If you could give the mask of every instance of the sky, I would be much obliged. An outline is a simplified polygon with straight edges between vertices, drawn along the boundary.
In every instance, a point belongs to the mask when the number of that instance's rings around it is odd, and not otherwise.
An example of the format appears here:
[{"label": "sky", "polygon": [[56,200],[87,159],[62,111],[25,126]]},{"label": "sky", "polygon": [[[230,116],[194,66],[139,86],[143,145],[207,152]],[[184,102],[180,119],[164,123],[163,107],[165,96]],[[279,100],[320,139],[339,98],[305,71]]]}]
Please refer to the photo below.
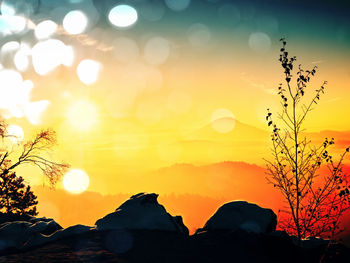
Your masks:
[{"label": "sky", "polygon": [[[267,107],[276,112],[280,109],[277,88],[284,78],[278,61],[281,37],[287,38],[287,50],[306,68],[318,67],[318,71],[309,88],[310,94],[327,79],[326,93],[305,123],[306,131],[319,143],[325,135],[336,134],[340,143],[337,151],[349,142],[350,123],[348,101],[350,97],[348,86],[350,82],[350,23],[348,16],[350,5],[342,1],[298,1],[158,0],[93,0],[2,0],[0,6],[0,112],[9,124],[12,132],[26,141],[41,129],[53,128],[57,133],[59,143],[52,155],[53,159],[66,161],[75,169],[85,172],[88,179],[87,190],[101,194],[131,193],[153,189],[171,194],[181,192],[181,187],[172,188],[173,178],[162,182],[151,174],[164,168],[183,163],[200,166],[227,161],[264,165],[264,159],[269,157],[269,132],[265,119]],[[37,186],[46,183],[45,179],[34,167],[20,167],[20,171],[29,183]],[[196,191],[196,183],[181,176],[180,183],[189,185],[187,192],[210,196],[209,190]],[[62,182],[57,185],[58,190],[65,188]]]}]

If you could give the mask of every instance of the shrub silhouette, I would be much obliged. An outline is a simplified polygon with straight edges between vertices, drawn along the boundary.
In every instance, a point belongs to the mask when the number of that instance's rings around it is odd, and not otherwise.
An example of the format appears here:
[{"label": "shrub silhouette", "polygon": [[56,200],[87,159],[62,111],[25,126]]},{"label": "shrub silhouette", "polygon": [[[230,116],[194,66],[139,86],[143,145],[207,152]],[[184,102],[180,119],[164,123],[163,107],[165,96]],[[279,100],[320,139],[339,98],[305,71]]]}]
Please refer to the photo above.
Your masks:
[{"label": "shrub silhouette", "polygon": [[2,210],[7,214],[27,215],[34,216],[38,214],[36,208],[37,202],[37,198],[31,190],[30,185],[25,185],[23,177],[19,176],[18,177],[15,172],[11,173],[3,174],[0,179],[0,210]]},{"label": "shrub silhouette", "polygon": [[[286,49],[286,40],[281,38],[282,46],[279,60],[283,69],[284,83],[279,85],[278,89],[281,105],[281,112],[277,114],[276,119],[269,109],[266,118],[268,126],[272,128],[272,160],[265,160],[267,165],[267,180],[282,193],[287,205],[285,209],[279,210],[279,227],[289,233],[297,236],[299,241],[303,238],[310,236],[326,237],[333,239],[341,231],[340,226],[342,216],[349,207],[349,186],[347,181],[348,177],[343,171],[343,161],[346,153],[350,151],[348,147],[336,162],[333,158],[328,149],[334,145],[334,138],[326,138],[321,145],[316,146],[311,144],[311,140],[304,134],[304,122],[308,114],[318,102],[325,89],[326,82],[317,89],[311,99],[305,98],[305,93],[309,91],[309,83],[316,72],[317,66],[310,70],[304,70],[300,64],[294,78],[293,74],[296,57],[290,57]],[[327,168],[327,174],[320,172],[323,167]]]}]

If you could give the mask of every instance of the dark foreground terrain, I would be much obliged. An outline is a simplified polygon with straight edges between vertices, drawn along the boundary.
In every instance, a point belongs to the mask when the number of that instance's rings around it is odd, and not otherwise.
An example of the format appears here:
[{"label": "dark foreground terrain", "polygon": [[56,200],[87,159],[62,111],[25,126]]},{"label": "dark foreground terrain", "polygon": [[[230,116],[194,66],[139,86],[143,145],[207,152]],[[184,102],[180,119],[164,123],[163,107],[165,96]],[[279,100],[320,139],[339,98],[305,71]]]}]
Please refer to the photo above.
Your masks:
[{"label": "dark foreground terrain", "polygon": [[20,252],[12,251],[0,257],[0,262],[119,262],[127,263],[136,262],[164,263],[197,262],[304,262],[349,262],[350,256],[350,250],[340,245],[327,246],[323,245],[316,248],[302,248],[295,246],[287,236],[279,235],[254,234],[243,231],[228,232],[224,231],[216,231],[204,232],[190,236],[172,232],[155,230],[121,230],[99,231],[92,230],[86,233],[58,240],[43,246]]}]

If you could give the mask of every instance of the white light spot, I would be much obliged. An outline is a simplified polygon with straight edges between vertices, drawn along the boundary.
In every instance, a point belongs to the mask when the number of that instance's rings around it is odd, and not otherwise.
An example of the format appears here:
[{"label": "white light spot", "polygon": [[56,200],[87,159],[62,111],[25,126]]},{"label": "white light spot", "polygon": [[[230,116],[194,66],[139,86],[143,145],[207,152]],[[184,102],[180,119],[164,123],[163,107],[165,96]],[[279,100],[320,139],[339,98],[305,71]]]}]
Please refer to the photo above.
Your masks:
[{"label": "white light spot", "polygon": [[17,125],[9,125],[7,128],[7,136],[9,136],[9,139],[14,143],[19,143],[23,141],[24,137],[24,133],[23,128]]},{"label": "white light spot", "polygon": [[77,68],[77,74],[79,78],[84,84],[89,85],[95,83],[98,79],[101,68],[102,67],[100,63],[96,61],[88,59],[87,59],[80,62]]},{"label": "white light spot", "polygon": [[1,8],[1,14],[6,15],[22,15],[28,17],[32,15],[37,9],[39,5],[39,0],[2,0],[1,3],[0,10]]},{"label": "white light spot", "polygon": [[49,73],[62,64],[68,66],[72,64],[74,58],[74,54],[72,48],[65,45],[62,41],[54,39],[50,39],[45,41],[37,43],[32,49],[32,60],[35,71],[40,75],[45,75]]},{"label": "white light spot", "polygon": [[69,67],[73,65],[74,59],[74,51],[72,46],[65,46],[62,51],[62,65]]},{"label": "white light spot", "polygon": [[150,39],[149,39],[146,44],[144,50],[144,56],[146,61],[150,64],[155,65],[159,65],[165,63],[168,58],[170,54],[170,46],[169,41],[161,37],[154,37]]},{"label": "white light spot", "polygon": [[36,26],[35,31],[35,35],[38,40],[39,38],[39,40],[48,38],[53,35],[56,31],[58,27],[56,23],[50,20],[46,20],[41,22]]},{"label": "white light spot", "polygon": [[250,48],[256,52],[260,53],[264,53],[270,50],[271,45],[271,41],[270,37],[266,34],[261,32],[255,32],[250,35],[248,43]]},{"label": "white light spot", "polygon": [[28,69],[29,63],[29,59],[25,51],[20,50],[15,54],[14,59],[14,63],[18,71],[24,71]]},{"label": "white light spot", "polygon": [[171,9],[174,11],[180,11],[184,10],[190,5],[191,1],[189,0],[165,0],[166,5]]},{"label": "white light spot", "polygon": [[72,169],[64,175],[63,182],[64,189],[71,193],[75,194],[79,194],[85,191],[88,187],[90,182],[89,177],[85,172],[79,169]]},{"label": "white light spot", "polygon": [[63,26],[66,31],[70,34],[73,35],[83,33],[86,28],[88,24],[88,19],[85,14],[81,11],[77,10],[72,10],[74,11],[71,11],[64,17],[63,22]]},{"label": "white light spot", "polygon": [[16,12],[14,6],[11,5],[7,2],[9,1],[2,1],[1,4],[0,8],[2,16],[3,15],[7,15],[12,16],[16,14]]},{"label": "white light spot", "polygon": [[42,100],[40,101],[32,102],[28,102],[24,107],[24,112],[25,116],[31,124],[36,125],[40,124],[41,120],[42,113],[46,110],[50,103],[50,102],[46,100]]},{"label": "white light spot", "polygon": [[0,109],[2,109],[7,118],[15,117],[18,118],[25,117],[33,124],[38,124],[40,121],[40,117],[42,113],[46,108],[49,104],[49,101],[44,100],[35,102],[30,102],[30,93],[34,86],[32,81],[28,80],[23,81],[21,74],[13,70],[0,70],[0,83],[3,83],[0,86]]},{"label": "white light spot", "polygon": [[138,16],[136,9],[131,6],[122,4],[124,5],[118,5],[111,9],[109,13],[108,18],[111,24],[117,27],[128,27],[136,23]]},{"label": "white light spot", "polygon": [[214,111],[211,118],[211,123],[214,130],[220,133],[227,133],[233,130],[236,120],[234,115],[230,110],[221,108]]},{"label": "white light spot", "polygon": [[25,17],[19,16],[0,15],[0,33],[4,35],[16,34],[22,32],[26,27],[27,21]]},{"label": "white light spot", "polygon": [[20,43],[16,41],[10,41],[6,43],[2,46],[1,51],[2,54],[8,53],[18,50],[20,47]]}]

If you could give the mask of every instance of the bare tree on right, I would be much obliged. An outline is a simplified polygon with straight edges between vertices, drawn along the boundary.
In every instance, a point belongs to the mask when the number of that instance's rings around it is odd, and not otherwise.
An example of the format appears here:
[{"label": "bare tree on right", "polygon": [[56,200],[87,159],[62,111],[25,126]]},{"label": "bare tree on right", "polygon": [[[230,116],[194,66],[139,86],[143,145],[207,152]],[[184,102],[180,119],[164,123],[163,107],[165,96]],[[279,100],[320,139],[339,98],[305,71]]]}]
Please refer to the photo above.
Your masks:
[{"label": "bare tree on right", "polygon": [[344,157],[349,151],[348,147],[336,162],[328,149],[334,145],[334,138],[325,138],[321,145],[313,145],[310,140],[305,134],[304,122],[309,113],[319,101],[325,90],[326,81],[315,91],[313,96],[304,96],[310,89],[310,81],[316,73],[317,67],[305,71],[300,64],[296,70],[294,66],[297,57],[290,57],[286,49],[286,40],[281,38],[282,46],[279,60],[283,69],[284,83],[279,85],[278,90],[282,110],[275,115],[269,109],[266,117],[267,125],[271,127],[272,153],[272,159],[266,160],[267,168],[267,181],[281,192],[286,202],[286,209],[279,210],[279,227],[289,234],[297,235],[298,240],[311,236],[335,239],[336,235],[341,231],[341,220],[346,210],[350,209],[350,187],[348,183],[348,176],[343,170]]}]

